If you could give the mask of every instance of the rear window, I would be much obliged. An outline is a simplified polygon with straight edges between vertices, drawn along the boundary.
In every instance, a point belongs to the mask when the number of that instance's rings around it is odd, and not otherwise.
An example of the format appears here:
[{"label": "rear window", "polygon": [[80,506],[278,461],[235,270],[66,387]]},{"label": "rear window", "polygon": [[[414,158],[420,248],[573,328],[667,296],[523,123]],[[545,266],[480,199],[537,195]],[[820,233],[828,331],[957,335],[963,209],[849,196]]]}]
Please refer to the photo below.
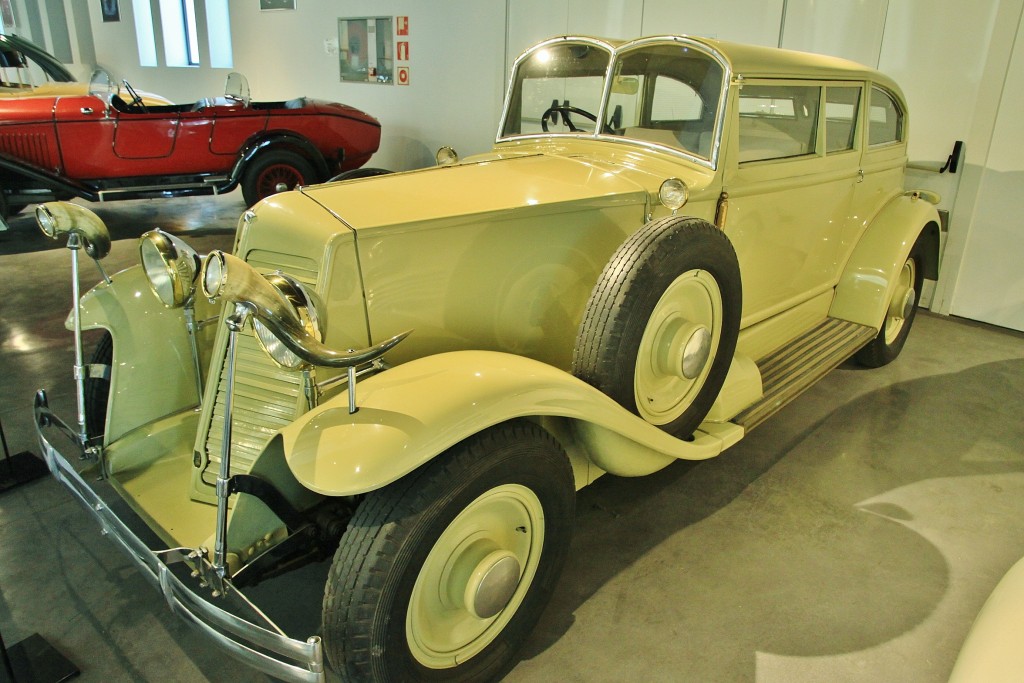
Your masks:
[{"label": "rear window", "polygon": [[903,113],[893,96],[880,88],[874,86],[871,92],[869,130],[869,144],[873,146],[891,143],[902,140],[903,132]]}]

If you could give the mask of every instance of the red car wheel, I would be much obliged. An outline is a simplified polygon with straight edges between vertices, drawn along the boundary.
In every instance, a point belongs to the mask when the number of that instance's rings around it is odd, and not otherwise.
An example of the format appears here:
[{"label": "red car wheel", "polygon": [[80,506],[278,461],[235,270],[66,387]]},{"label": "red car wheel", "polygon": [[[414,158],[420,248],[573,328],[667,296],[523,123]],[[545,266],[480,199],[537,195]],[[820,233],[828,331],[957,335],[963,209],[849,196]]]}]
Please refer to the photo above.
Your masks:
[{"label": "red car wheel", "polygon": [[286,151],[271,151],[256,157],[245,171],[242,181],[243,199],[249,207],[267,197],[285,189],[290,190],[299,185],[309,184],[316,181],[315,172],[311,164],[302,157],[294,153]]}]

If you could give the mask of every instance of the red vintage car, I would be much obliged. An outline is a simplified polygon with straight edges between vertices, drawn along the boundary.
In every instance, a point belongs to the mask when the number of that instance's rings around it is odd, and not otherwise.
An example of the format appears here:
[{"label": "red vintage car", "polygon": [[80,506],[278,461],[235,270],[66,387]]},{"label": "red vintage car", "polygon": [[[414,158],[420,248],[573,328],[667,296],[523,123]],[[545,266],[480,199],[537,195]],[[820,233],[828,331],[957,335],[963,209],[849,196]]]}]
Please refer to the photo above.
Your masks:
[{"label": "red vintage car", "polygon": [[0,215],[7,216],[32,203],[77,197],[95,201],[223,193],[240,186],[248,206],[273,193],[299,185],[317,183],[364,165],[379,146],[380,124],[374,117],[347,105],[301,97],[289,101],[250,102],[247,82],[235,72],[228,77],[224,95],[187,104],[151,105],[125,81],[123,92],[103,77],[91,83],[87,94],[0,98]]}]

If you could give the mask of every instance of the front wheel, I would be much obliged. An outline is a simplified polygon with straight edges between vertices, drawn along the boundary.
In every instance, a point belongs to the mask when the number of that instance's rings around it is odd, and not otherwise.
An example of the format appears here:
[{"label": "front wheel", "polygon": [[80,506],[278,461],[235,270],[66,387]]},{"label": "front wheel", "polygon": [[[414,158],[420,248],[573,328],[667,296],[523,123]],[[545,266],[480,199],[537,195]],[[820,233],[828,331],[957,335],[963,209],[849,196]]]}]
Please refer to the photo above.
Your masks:
[{"label": "front wheel", "polygon": [[498,425],[473,436],[396,483],[368,495],[356,511],[333,562],[325,592],[323,620],[324,645],[330,662],[346,679],[374,681],[474,681],[490,679],[504,671],[538,619],[564,564],[573,525],[575,498],[572,472],[566,455],[550,435],[532,422],[516,421]]},{"label": "front wheel", "polygon": [[110,373],[113,357],[113,344],[112,337],[109,332],[105,332],[98,341],[90,361],[90,373],[84,382],[85,415],[87,435],[92,439],[101,440],[105,432],[106,415],[110,389]]},{"label": "front wheel", "polygon": [[317,180],[315,171],[311,163],[297,153],[286,150],[271,150],[262,152],[251,161],[243,173],[241,183],[243,198],[247,206],[252,206],[259,201],[278,192],[293,189],[297,186],[311,184]]}]

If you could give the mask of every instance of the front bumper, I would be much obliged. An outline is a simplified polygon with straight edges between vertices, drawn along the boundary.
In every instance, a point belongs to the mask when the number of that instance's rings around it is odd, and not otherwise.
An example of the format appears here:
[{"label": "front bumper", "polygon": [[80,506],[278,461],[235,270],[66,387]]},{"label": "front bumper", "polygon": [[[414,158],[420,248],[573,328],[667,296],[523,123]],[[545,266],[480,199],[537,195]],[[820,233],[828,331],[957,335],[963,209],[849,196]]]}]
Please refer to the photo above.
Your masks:
[{"label": "front bumper", "polygon": [[[108,506],[84,480],[70,463],[45,437],[44,428],[53,426],[67,434],[65,424],[49,410],[44,392],[40,391],[36,397],[34,409],[36,428],[43,456],[52,475],[69,489],[97,520],[102,534],[113,540],[133,561],[147,579],[161,591],[171,611],[209,638],[213,643],[244,663],[280,680],[297,683],[321,683],[325,681],[321,637],[312,635],[306,642],[290,638],[278,629],[272,630],[241,618],[200,597],[172,573],[170,566],[180,562],[191,564],[207,562],[204,551],[188,548],[173,548],[157,551],[151,550]],[[224,580],[225,587],[260,612],[241,592]]]}]

